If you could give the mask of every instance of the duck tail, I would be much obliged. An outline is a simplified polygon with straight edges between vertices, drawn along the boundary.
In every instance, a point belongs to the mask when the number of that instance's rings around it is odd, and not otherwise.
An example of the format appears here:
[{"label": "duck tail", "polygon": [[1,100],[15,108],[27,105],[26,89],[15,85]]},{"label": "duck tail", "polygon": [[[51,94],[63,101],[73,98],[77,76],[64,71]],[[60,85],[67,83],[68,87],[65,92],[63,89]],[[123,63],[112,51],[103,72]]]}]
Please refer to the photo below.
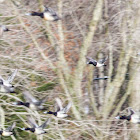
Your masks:
[{"label": "duck tail", "polygon": [[4,32],[10,31],[8,28],[6,28],[5,27]]},{"label": "duck tail", "polygon": [[60,17],[56,16],[54,20],[55,21],[62,20]]}]

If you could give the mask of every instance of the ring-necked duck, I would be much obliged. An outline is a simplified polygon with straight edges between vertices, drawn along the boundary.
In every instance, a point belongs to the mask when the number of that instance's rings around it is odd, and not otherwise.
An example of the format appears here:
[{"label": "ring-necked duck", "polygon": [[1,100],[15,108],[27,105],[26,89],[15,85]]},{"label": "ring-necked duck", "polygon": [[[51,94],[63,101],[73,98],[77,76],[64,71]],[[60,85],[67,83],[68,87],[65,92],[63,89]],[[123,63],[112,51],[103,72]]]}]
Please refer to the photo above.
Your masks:
[{"label": "ring-necked duck", "polygon": [[28,91],[24,91],[23,94],[26,101],[27,102],[17,101],[19,102],[14,102],[13,105],[25,106],[31,109],[32,110],[43,110],[44,109],[43,104],[47,99],[47,96],[44,98],[40,100],[37,99],[31,95]]},{"label": "ring-necked duck", "polygon": [[34,119],[32,118],[28,118],[28,121],[31,127],[32,128],[26,127],[28,128],[23,128],[22,130],[30,131],[38,135],[46,133],[48,133],[44,130],[45,128],[50,122],[50,118],[47,118],[49,119],[42,124],[43,125],[38,126]]},{"label": "ring-necked duck", "polygon": [[4,130],[0,130],[0,134],[3,136],[10,136],[14,134],[13,130],[16,125],[15,121],[13,124]]},{"label": "ring-necked duck", "polygon": [[48,114],[52,114],[59,118],[63,118],[68,117],[68,114],[67,114],[72,104],[70,101],[67,106],[63,107],[62,104],[61,100],[58,98],[56,98],[56,101],[58,105],[58,109],[54,112],[50,111],[47,112],[47,111],[43,113]]},{"label": "ring-necked duck", "polygon": [[48,21],[55,21],[60,20],[59,16],[57,15],[55,11],[48,7],[45,7],[45,10],[42,12],[36,12],[32,11],[31,13],[26,13],[26,15],[33,16],[38,16],[42,18],[43,18]]},{"label": "ring-necked duck", "polygon": [[11,76],[9,76],[7,80],[4,80],[2,76],[0,76],[0,92],[9,93],[14,93],[15,88],[13,88],[15,87],[11,84],[14,79],[16,75],[18,70],[16,69],[15,69]]},{"label": "ring-necked duck", "polygon": [[0,36],[4,35],[3,34],[3,32],[11,31],[4,25],[0,25]]},{"label": "ring-necked duck", "polygon": [[140,123],[140,114],[139,114],[135,112],[131,109],[129,109],[130,114],[128,116],[124,115],[120,115],[114,118],[118,119],[127,120],[133,123]]},{"label": "ring-necked duck", "polygon": [[104,59],[99,60],[98,62],[95,60],[89,57],[86,58],[90,61],[87,62],[87,64],[91,64],[95,66],[96,67],[106,66],[105,62],[107,61],[108,57],[107,57]]}]

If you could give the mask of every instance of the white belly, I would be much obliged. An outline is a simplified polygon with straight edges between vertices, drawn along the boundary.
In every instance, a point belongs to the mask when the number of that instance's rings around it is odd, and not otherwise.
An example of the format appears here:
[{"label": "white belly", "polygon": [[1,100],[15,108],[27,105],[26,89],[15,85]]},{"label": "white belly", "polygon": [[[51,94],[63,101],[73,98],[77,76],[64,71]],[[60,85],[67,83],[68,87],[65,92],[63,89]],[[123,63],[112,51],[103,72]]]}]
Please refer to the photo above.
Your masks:
[{"label": "white belly", "polygon": [[96,67],[100,67],[104,65],[104,64],[97,63]]},{"label": "white belly", "polygon": [[35,130],[35,134],[40,135],[40,134],[44,134],[45,132],[45,131],[39,128],[36,128]]},{"label": "white belly", "polygon": [[5,136],[10,136],[14,133],[10,132],[3,131],[2,135]]},{"label": "white belly", "polygon": [[51,14],[47,13],[44,13],[44,19],[49,21],[53,21],[54,19],[54,18]]},{"label": "white belly", "polygon": [[29,107],[31,110],[37,110],[36,106],[35,105],[31,103]]},{"label": "white belly", "polygon": [[68,116],[67,114],[59,112],[57,112],[57,117],[60,118],[64,118]]},{"label": "white belly", "polygon": [[135,114],[133,116],[132,114],[131,121],[133,123],[140,123],[140,116]]}]

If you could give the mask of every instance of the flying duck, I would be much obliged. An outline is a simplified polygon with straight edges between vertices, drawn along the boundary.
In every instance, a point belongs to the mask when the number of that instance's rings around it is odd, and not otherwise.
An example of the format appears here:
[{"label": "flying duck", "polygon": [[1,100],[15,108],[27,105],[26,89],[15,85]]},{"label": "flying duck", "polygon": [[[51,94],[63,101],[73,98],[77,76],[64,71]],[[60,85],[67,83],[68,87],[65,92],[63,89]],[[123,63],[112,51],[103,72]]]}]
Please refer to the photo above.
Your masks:
[{"label": "flying duck", "polygon": [[54,10],[48,7],[45,7],[45,10],[42,12],[36,12],[32,11],[31,13],[27,13],[24,15],[34,16],[38,16],[45,19],[45,20],[50,21],[56,21],[61,19],[59,17]]},{"label": "flying duck", "polygon": [[106,80],[110,77],[109,76],[105,76],[103,77],[97,77],[92,80]]},{"label": "flying duck", "polygon": [[87,64],[91,64],[95,66],[96,67],[106,66],[105,62],[107,61],[108,57],[107,57],[104,59],[99,60],[98,62],[95,60],[89,57],[86,58],[90,61],[87,62]]},{"label": "flying duck", "polygon": [[127,120],[133,123],[140,123],[140,114],[135,113],[132,109],[129,109],[130,114],[128,116],[124,115],[121,115],[114,118],[118,119]]},{"label": "flying duck", "polygon": [[8,29],[8,27],[7,29],[5,25],[0,25],[0,36],[4,35],[3,34],[3,32],[11,31]]},{"label": "flying duck", "polygon": [[16,125],[15,121],[13,124],[4,130],[0,130],[0,135],[5,136],[10,136],[14,134],[13,130]]},{"label": "flying duck", "polygon": [[23,128],[22,130],[30,131],[38,135],[40,135],[46,133],[48,133],[44,130],[45,128],[50,122],[50,118],[47,118],[49,119],[42,124],[43,125],[38,126],[34,119],[32,118],[28,118],[28,121],[31,127],[32,128],[26,127],[28,128]]},{"label": "flying duck", "polygon": [[14,79],[16,75],[18,70],[16,69],[15,69],[11,76],[9,76],[7,80],[4,80],[2,76],[0,76],[0,92],[7,93],[14,93],[15,88],[13,88],[15,87],[11,84]]},{"label": "flying duck", "polygon": [[35,111],[36,110],[42,110],[45,108],[42,106],[44,102],[45,102],[47,98],[46,99],[47,96],[44,98],[40,100],[37,99],[31,95],[28,91],[24,91],[23,94],[26,101],[27,102],[17,101],[19,102],[14,102],[13,105],[25,106],[29,108],[30,108],[30,109]]},{"label": "flying duck", "polygon": [[57,117],[59,118],[63,118],[68,117],[68,114],[67,114],[72,104],[70,101],[67,106],[63,107],[62,104],[61,100],[58,98],[56,98],[56,101],[58,105],[58,109],[54,112],[50,111],[47,112],[47,111],[43,113],[48,114],[52,114]]}]

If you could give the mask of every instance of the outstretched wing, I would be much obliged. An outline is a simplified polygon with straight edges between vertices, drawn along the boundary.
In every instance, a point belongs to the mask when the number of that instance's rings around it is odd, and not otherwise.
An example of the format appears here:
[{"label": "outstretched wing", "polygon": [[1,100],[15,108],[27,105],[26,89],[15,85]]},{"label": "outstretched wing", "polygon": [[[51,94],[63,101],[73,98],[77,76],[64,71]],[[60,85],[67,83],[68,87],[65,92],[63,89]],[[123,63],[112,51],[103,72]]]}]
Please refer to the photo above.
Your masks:
[{"label": "outstretched wing", "polygon": [[11,132],[14,128],[16,126],[16,122],[13,123],[13,124],[6,129],[6,131]]},{"label": "outstretched wing", "polygon": [[5,81],[1,75],[0,76],[1,83],[5,83],[3,82]]},{"label": "outstretched wing", "polygon": [[27,91],[24,91],[23,93],[24,97],[27,102],[30,102],[34,104],[38,104],[39,101],[34,97]]},{"label": "outstretched wing", "polygon": [[107,61],[108,57],[108,55],[106,58],[99,60],[99,63],[103,64],[104,63]]},{"label": "outstretched wing", "polygon": [[135,111],[132,109],[128,109],[128,110],[130,114],[131,115],[135,114]]},{"label": "outstretched wing", "polygon": [[56,101],[61,111],[62,110],[63,110],[62,102],[61,102],[60,98],[55,98]]},{"label": "outstretched wing", "polygon": [[45,7],[44,13],[45,12],[49,12],[52,16],[56,16],[57,15],[55,11],[51,8],[49,7]]},{"label": "outstretched wing", "polygon": [[91,64],[91,63],[95,65],[97,64],[97,61],[93,59],[92,58],[87,56],[86,59],[87,57],[88,61],[87,64]]},{"label": "outstretched wing", "polygon": [[15,69],[11,76],[10,75],[7,80],[9,83],[13,83],[12,82],[14,79],[18,71],[19,70]]},{"label": "outstretched wing", "polygon": [[38,126],[35,121],[32,117],[29,117],[28,119],[28,123],[29,123],[31,127],[35,128],[38,127]]},{"label": "outstretched wing", "polygon": [[40,105],[46,102],[48,96],[44,97],[44,98],[40,100]]},{"label": "outstretched wing", "polygon": [[72,104],[70,101],[67,106],[64,108],[64,112],[67,113],[68,113],[69,109],[71,108]]},{"label": "outstretched wing", "polygon": [[40,126],[39,127],[43,129],[50,123],[51,119],[52,118],[48,118],[47,121],[46,121]]}]

